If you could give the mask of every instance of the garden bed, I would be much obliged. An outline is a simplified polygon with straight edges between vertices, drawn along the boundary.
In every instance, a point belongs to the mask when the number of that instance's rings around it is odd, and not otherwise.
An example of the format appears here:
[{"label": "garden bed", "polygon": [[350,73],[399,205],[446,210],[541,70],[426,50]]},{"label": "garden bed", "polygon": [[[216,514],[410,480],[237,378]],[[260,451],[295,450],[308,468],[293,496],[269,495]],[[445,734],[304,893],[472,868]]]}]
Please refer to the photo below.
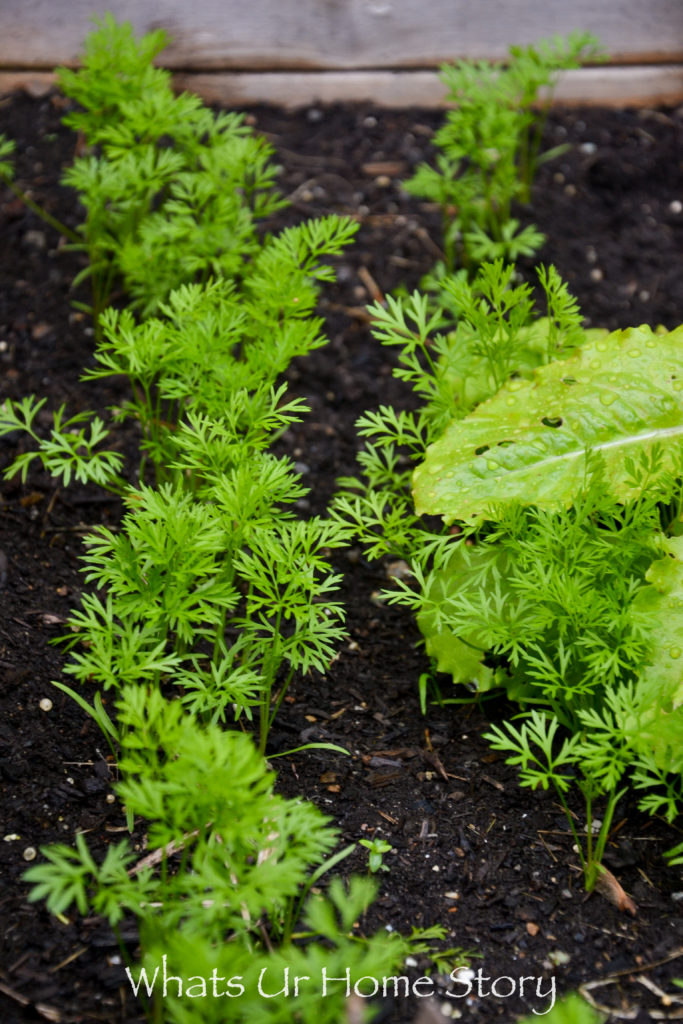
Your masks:
[{"label": "garden bed", "polygon": [[[504,704],[438,709],[420,715],[416,680],[428,666],[416,646],[419,636],[409,612],[382,604],[377,593],[387,585],[387,567],[366,562],[358,549],[336,557],[344,582],[349,639],[325,677],[297,679],[272,729],[271,752],[320,739],[347,747],[352,757],[311,750],[278,761],[280,791],[309,798],[334,819],[346,842],[378,836],[392,844],[379,898],[361,924],[362,930],[442,923],[451,943],[476,953],[471,965],[489,979],[555,975],[559,992],[608,977],[613,983],[591,991],[595,999],[642,1023],[668,1011],[653,985],[672,993],[671,979],[683,976],[680,870],[665,868],[661,853],[681,839],[678,832],[622,803],[605,861],[637,904],[636,917],[626,916],[598,894],[586,897],[564,817],[551,795],[520,790],[515,773],[480,738],[489,721],[506,716]],[[3,811],[0,998],[2,1021],[131,1022],[144,1019],[126,981],[114,938],[101,921],[74,916],[62,923],[26,900],[26,850],[85,832],[96,853],[126,832],[120,804],[108,801],[112,779],[99,731],[72,701],[51,687],[63,659],[50,645],[84,587],[77,568],[81,536],[89,526],[118,521],[119,504],[95,489],[58,490],[48,477],[34,472],[25,485],[3,481],[0,502],[0,599],[4,611],[0,623],[0,780]],[[383,403],[405,406],[411,398],[391,374],[391,355],[370,338],[364,304],[403,284],[412,290],[437,257],[439,212],[402,192],[399,184],[430,151],[430,136],[443,117],[438,112],[336,107],[288,114],[264,108],[249,112],[252,123],[271,138],[283,169],[278,184],[291,203],[276,226],[324,213],[350,214],[362,222],[356,243],[337,259],[338,283],[325,289],[320,303],[331,344],[295,363],[287,374],[292,394],[304,397],[312,411],[279,445],[294,457],[310,490],[301,511],[324,512],[339,476],[353,472],[358,442],[353,423],[360,414]],[[608,111],[593,109],[552,113],[546,143],[570,142],[571,150],[541,169],[525,219],[532,221],[549,237],[540,259],[556,264],[592,325],[615,329],[643,323],[673,328],[683,321],[683,218],[680,153],[683,111]],[[66,401],[70,411],[112,405],[123,397],[111,383],[78,384],[81,368],[92,364],[92,331],[85,316],[70,309],[70,283],[81,265],[76,255],[57,251],[57,236],[5,190],[0,195],[0,396],[47,395],[50,409]],[[34,101],[20,94],[0,102],[0,128],[17,141],[17,177],[46,208],[70,225],[79,222],[74,196],[57,184],[62,168],[73,160],[74,137],[59,125],[63,102],[57,95]],[[489,981],[470,1001],[454,1004],[464,1020],[513,1020],[523,1011],[548,1009],[548,999],[491,996]],[[412,1021],[419,1001],[384,1006],[379,1021]],[[343,872],[366,869],[366,853],[361,849],[342,865]],[[0,463],[8,463],[14,446],[0,438]],[[123,430],[121,447],[136,440]],[[135,945],[133,923],[123,933]]]}]

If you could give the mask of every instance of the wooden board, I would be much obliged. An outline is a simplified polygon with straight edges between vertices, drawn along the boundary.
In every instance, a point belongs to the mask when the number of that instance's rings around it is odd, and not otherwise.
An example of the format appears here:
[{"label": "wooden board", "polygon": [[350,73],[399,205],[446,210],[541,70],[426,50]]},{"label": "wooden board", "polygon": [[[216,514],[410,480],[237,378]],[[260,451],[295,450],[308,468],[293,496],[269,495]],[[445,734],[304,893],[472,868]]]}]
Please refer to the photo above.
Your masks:
[{"label": "wooden board", "polygon": [[[239,108],[266,102],[292,108],[344,101],[370,103],[386,107],[438,107],[444,105],[444,87],[436,73],[424,71],[377,72],[277,73],[253,73],[181,74],[175,76],[176,87],[201,94],[206,102]],[[554,94],[554,103],[567,105],[644,106],[675,105],[683,100],[683,64],[641,67],[585,69],[566,73]]]},{"label": "wooden board", "polygon": [[[380,71],[352,72],[194,73],[174,75],[176,87],[200,94],[205,101],[238,108],[261,103],[268,103],[293,108],[344,101],[376,104],[387,107],[440,107],[444,100],[444,89],[435,72],[420,71],[392,72]],[[584,69],[565,75],[554,96],[558,104],[598,104],[615,107],[673,105],[683,101],[683,64],[644,67]],[[45,95],[54,83],[54,75],[46,72],[0,72],[0,95],[22,88],[35,96]]]},{"label": "wooden board", "polygon": [[103,0],[101,7],[92,0],[0,0],[0,69],[39,69],[76,61],[94,12],[108,7],[117,17],[131,20],[138,32],[161,26],[175,38],[163,59],[169,67],[186,70],[361,70],[427,68],[461,57],[494,58],[505,56],[507,46],[577,29],[597,33],[614,63],[675,63],[683,60],[683,0],[486,0],[248,0]]}]

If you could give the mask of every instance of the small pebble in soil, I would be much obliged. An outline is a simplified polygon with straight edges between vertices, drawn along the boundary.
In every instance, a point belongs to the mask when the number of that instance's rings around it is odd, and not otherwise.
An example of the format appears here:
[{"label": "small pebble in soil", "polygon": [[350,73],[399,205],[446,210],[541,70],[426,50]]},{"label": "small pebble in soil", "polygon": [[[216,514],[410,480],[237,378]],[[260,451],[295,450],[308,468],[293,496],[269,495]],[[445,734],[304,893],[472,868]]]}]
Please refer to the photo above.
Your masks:
[{"label": "small pebble in soil", "polygon": [[31,335],[34,340],[40,340],[50,334],[53,329],[49,324],[41,321],[33,326],[31,330]]},{"label": "small pebble in soil", "polygon": [[26,245],[41,250],[46,248],[46,238],[45,233],[39,230],[32,229],[26,232],[23,237],[23,240]]},{"label": "small pebble in soil", "polygon": [[386,574],[388,578],[404,579],[412,577],[412,572],[409,565],[403,560],[391,561],[386,566]]},{"label": "small pebble in soil", "polygon": [[683,210],[683,203],[678,200],[673,200],[669,205],[670,212],[676,214],[680,214]]},{"label": "small pebble in soil", "polygon": [[22,855],[25,861],[31,861],[35,859],[37,855],[36,849],[30,846],[25,848]]},{"label": "small pebble in soil", "polygon": [[106,803],[111,804],[115,803],[116,799],[115,795],[113,793],[109,793],[106,797]]},{"label": "small pebble in soil", "polygon": [[48,698],[44,698],[39,701],[39,706],[42,711],[47,712],[51,711],[53,707],[52,701]]},{"label": "small pebble in soil", "polygon": [[554,966],[556,967],[565,965],[570,962],[571,957],[565,952],[561,950],[553,950],[548,953],[547,961],[544,964],[549,961],[551,967]]}]

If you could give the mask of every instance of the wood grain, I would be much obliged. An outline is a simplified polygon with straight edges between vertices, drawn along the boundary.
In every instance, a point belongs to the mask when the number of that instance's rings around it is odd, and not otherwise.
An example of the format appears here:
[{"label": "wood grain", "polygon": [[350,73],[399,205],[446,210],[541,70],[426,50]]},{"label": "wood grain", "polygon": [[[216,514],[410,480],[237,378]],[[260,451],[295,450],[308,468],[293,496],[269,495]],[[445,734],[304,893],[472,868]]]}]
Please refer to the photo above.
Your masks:
[{"label": "wood grain", "polygon": [[[163,59],[169,67],[186,70],[360,70],[430,68],[457,58],[498,58],[505,55],[507,47],[579,28],[597,34],[614,63],[675,63],[683,60],[683,0],[508,0],[265,0],[109,0],[103,5],[121,19],[129,19],[140,33],[161,25],[174,38]],[[91,26],[94,0],[2,0],[0,7],[0,69],[47,69],[77,60],[84,37]]]},{"label": "wood grain", "polygon": [[[199,93],[205,101],[232,107],[247,107],[261,102],[293,108],[340,102],[372,103],[386,107],[441,107],[445,90],[434,72],[369,72],[324,72],[226,73],[204,74],[185,73],[173,76],[177,88]],[[555,103],[568,105],[643,106],[674,105],[683,101],[683,65],[664,65],[660,67],[643,67],[584,69],[566,74],[555,95]],[[0,95],[22,88],[34,96],[44,96],[54,83],[54,75],[46,72],[0,72]]]}]

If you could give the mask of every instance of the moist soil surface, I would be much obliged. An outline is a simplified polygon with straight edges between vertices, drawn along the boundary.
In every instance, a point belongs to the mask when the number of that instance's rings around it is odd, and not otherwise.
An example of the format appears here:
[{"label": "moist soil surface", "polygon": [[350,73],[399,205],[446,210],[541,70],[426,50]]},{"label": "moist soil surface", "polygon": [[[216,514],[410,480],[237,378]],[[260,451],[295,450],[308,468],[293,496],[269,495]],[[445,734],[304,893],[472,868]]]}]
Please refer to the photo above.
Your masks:
[{"label": "moist soil surface", "polygon": [[[681,839],[680,830],[641,815],[627,798],[620,804],[605,862],[638,906],[632,917],[599,894],[586,897],[566,821],[552,795],[520,789],[514,770],[490,752],[481,732],[513,713],[504,703],[419,708],[418,679],[428,669],[410,613],[377,600],[388,579],[386,563],[368,563],[357,549],[339,557],[348,617],[348,639],[326,675],[297,680],[272,732],[272,752],[319,739],[341,744],[351,757],[311,750],[278,761],[280,791],[310,798],[334,819],[345,843],[376,836],[392,844],[378,899],[360,925],[366,931],[443,924],[450,945],[473,951],[472,968],[482,972],[467,1000],[436,999],[464,1021],[512,1021],[523,1012],[547,1010],[552,976],[560,993],[598,981],[588,994],[621,1020],[650,1021],[682,1013],[662,997],[683,974],[680,870],[666,868],[661,854]],[[51,643],[85,587],[78,568],[82,536],[91,526],[118,522],[118,502],[93,488],[62,489],[38,471],[25,482],[3,481],[0,493],[0,797],[2,812],[0,919],[0,1020],[127,1023],[144,1019],[124,975],[115,938],[99,918],[52,918],[41,904],[30,904],[22,877],[33,848],[85,834],[96,855],[126,834],[124,814],[111,793],[116,773],[96,725],[50,681],[59,678],[64,655]],[[291,391],[307,399],[311,414],[280,443],[298,462],[311,491],[300,512],[322,512],[340,475],[354,472],[357,416],[381,404],[410,405],[412,396],[392,376],[392,354],[370,338],[364,304],[400,285],[413,289],[440,253],[439,212],[402,192],[399,181],[432,152],[430,139],[443,115],[423,110],[392,111],[339,106],[291,113],[265,108],[248,111],[249,121],[272,140],[282,167],[279,186],[292,204],[270,228],[329,212],[352,214],[362,225],[355,245],[336,261],[339,281],[320,298],[331,343],[290,368]],[[645,323],[673,328],[683,320],[682,110],[580,110],[553,112],[546,127],[546,146],[568,142],[569,150],[540,169],[530,208],[518,212],[548,235],[540,260],[555,264],[578,299],[589,323],[614,329]],[[15,399],[32,392],[47,398],[47,408],[104,411],[126,395],[121,382],[79,383],[80,371],[93,364],[92,326],[70,303],[88,295],[69,286],[83,264],[79,254],[64,250],[60,237],[4,189],[0,191],[0,393]],[[80,216],[74,195],[58,182],[74,155],[75,138],[59,124],[65,102],[56,95],[34,99],[22,94],[0,100],[0,128],[16,140],[18,180],[49,211],[74,227]],[[423,999],[382,1003],[380,1022],[414,1021],[426,1012]],[[0,439],[0,462],[7,465],[19,442],[15,436]],[[361,847],[340,869],[365,871],[367,854]],[[518,995],[521,976],[541,979],[541,998],[533,987]],[[136,946],[135,924],[122,931],[132,952]],[[115,443],[130,447],[135,439],[124,431]],[[142,827],[133,836],[142,854],[145,839]]]}]

